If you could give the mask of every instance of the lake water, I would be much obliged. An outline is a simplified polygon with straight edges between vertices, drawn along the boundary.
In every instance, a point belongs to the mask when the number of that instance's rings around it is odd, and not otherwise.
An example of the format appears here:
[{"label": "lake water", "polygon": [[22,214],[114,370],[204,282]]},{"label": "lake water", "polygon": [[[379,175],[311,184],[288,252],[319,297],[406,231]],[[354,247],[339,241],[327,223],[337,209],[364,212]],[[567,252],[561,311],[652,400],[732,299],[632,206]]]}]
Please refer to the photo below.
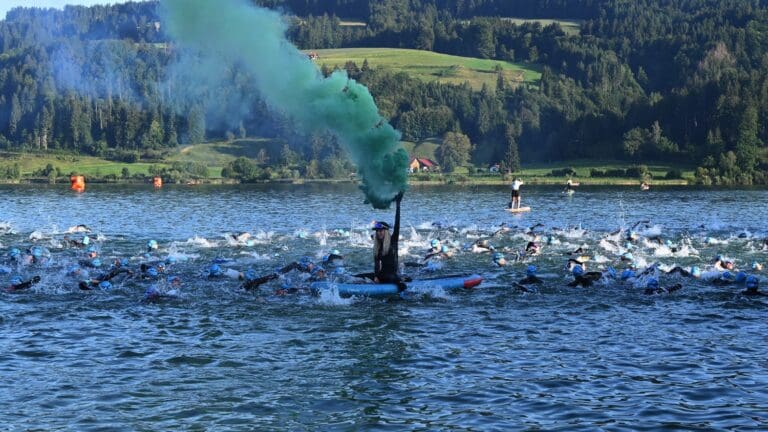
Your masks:
[{"label": "lake water", "polygon": [[[454,252],[429,272],[408,266],[404,271],[415,278],[479,272],[486,280],[475,290],[417,292],[395,300],[283,294],[280,289],[305,284],[305,275],[292,273],[247,292],[236,279],[205,277],[215,258],[225,268],[266,274],[305,255],[317,261],[334,248],[344,255],[347,272],[371,271],[371,220],[392,221],[394,211],[377,211],[364,204],[362,194],[352,185],[169,186],[156,191],[147,186],[89,186],[84,194],[71,193],[66,186],[0,186],[0,205],[1,286],[8,286],[14,276],[42,278],[28,290],[0,293],[0,418],[6,430],[141,430],[596,430],[766,430],[768,426],[768,298],[742,296],[743,284],[720,286],[710,281],[665,274],[672,266],[698,267],[711,276],[713,256],[722,255],[766,285],[765,271],[752,270],[753,263],[766,264],[768,190],[732,189],[582,187],[570,198],[553,187],[523,186],[522,204],[534,210],[517,216],[504,211],[509,191],[504,187],[412,187],[403,200],[401,262],[417,262],[436,237]],[[91,227],[90,241],[105,264],[124,257],[136,274],[141,264],[173,258],[162,278],[116,277],[111,289],[80,290],[70,268],[86,260],[84,249],[69,247],[64,240],[81,240],[83,235],[64,232],[79,223]],[[618,257],[631,250],[638,273],[652,264],[662,287],[680,283],[683,288],[670,294],[644,295],[646,277],[622,281],[618,277],[585,289],[566,286],[573,278],[565,266],[568,254],[581,246],[589,271],[624,270],[629,264]],[[14,246],[22,251],[36,246],[44,249],[43,261],[24,266],[6,256]],[[490,253],[473,253],[468,246],[485,238],[511,262],[505,268],[493,265]],[[513,286],[533,264],[544,283],[525,293]],[[531,239],[542,245],[541,255],[513,259]],[[152,302],[142,301],[146,289],[156,284],[168,296]],[[251,232],[251,242],[235,242],[229,234]],[[183,285],[173,291],[166,275],[180,276]],[[144,257],[148,240],[156,240],[160,247]],[[624,238],[630,230],[639,236],[630,246]]]}]

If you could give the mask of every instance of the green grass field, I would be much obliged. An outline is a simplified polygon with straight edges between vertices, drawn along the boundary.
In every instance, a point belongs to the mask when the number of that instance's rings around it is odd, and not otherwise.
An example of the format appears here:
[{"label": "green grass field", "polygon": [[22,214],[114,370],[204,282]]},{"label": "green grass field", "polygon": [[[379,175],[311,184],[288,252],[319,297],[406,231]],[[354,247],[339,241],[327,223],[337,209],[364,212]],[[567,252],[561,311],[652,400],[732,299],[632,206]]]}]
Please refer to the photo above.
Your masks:
[{"label": "green grass field", "polygon": [[552,24],[553,23],[558,23],[565,33],[569,35],[579,35],[583,20],[570,20],[548,19],[529,19],[508,17],[506,18],[502,18],[502,20],[511,22],[518,25],[530,22],[538,22],[544,27]]},{"label": "green grass field", "polygon": [[497,78],[495,70],[497,65],[501,67],[507,81],[512,84],[520,84],[524,83],[537,85],[542,73],[537,65],[520,64],[501,61],[455,56],[427,51],[384,48],[350,48],[340,49],[315,50],[319,57],[315,62],[319,65],[325,64],[330,67],[343,67],[346,62],[353,61],[360,67],[366,59],[372,68],[380,68],[395,72],[404,72],[411,76],[427,82],[436,81],[444,83],[459,84],[467,82],[475,89],[480,89],[485,84],[495,90]]}]

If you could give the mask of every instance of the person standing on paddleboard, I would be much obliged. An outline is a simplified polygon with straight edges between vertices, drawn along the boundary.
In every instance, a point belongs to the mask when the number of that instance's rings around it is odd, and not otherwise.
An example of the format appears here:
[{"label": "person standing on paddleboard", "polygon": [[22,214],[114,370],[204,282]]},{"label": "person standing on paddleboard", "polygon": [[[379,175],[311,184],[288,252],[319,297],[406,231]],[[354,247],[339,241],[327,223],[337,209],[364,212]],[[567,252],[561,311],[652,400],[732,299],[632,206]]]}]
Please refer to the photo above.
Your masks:
[{"label": "person standing on paddleboard", "polygon": [[511,199],[509,205],[509,209],[520,209],[520,187],[524,184],[522,180],[518,177],[512,182],[511,187],[512,188],[511,193]]},{"label": "person standing on paddleboard", "polygon": [[377,283],[392,283],[397,284],[400,290],[404,290],[405,286],[399,274],[398,255],[398,245],[400,225],[400,205],[403,195],[401,191],[394,199],[396,206],[396,210],[394,227],[392,233],[389,232],[390,226],[385,222],[375,222],[372,229],[375,230],[374,243],[374,281]]}]

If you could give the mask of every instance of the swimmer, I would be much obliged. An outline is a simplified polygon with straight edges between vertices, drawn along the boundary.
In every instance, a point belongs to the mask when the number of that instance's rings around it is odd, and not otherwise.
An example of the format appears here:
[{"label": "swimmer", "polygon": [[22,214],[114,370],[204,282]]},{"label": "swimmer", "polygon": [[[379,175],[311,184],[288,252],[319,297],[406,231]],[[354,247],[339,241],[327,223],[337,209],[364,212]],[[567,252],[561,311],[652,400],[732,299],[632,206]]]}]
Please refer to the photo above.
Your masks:
[{"label": "swimmer", "polygon": [[540,254],[540,245],[534,241],[530,241],[526,246],[525,250],[525,254],[528,255],[535,256]]},{"label": "swimmer", "polygon": [[575,280],[566,285],[572,287],[580,286],[585,288],[592,286],[593,283],[597,281],[603,277],[603,272],[585,272],[584,268],[580,265],[575,265],[572,270],[572,274]]},{"label": "swimmer", "polygon": [[9,286],[5,288],[5,292],[14,292],[26,289],[37,283],[39,283],[41,279],[40,276],[37,275],[26,281],[23,280],[20,276],[16,276],[11,279]]},{"label": "swimmer", "polygon": [[683,284],[678,283],[673,285],[669,287],[661,287],[657,278],[650,278],[647,282],[644,294],[649,295],[658,294],[671,293],[681,289]]},{"label": "swimmer", "polygon": [[768,296],[766,293],[759,291],[759,281],[757,277],[753,275],[747,277],[745,282],[746,290],[742,291],[741,294],[749,296]]},{"label": "swimmer", "polygon": [[494,252],[492,256],[492,260],[495,265],[501,267],[506,266],[507,262],[504,256],[501,252]]},{"label": "swimmer", "polygon": [[543,280],[536,276],[537,268],[535,265],[528,265],[526,269],[526,278],[520,279],[517,283],[522,285],[535,284],[539,284],[543,283]]},{"label": "swimmer", "polygon": [[667,274],[680,274],[681,276],[688,277],[697,278],[697,279],[701,277],[701,270],[696,266],[692,266],[689,271],[680,266],[676,266],[665,273]]}]

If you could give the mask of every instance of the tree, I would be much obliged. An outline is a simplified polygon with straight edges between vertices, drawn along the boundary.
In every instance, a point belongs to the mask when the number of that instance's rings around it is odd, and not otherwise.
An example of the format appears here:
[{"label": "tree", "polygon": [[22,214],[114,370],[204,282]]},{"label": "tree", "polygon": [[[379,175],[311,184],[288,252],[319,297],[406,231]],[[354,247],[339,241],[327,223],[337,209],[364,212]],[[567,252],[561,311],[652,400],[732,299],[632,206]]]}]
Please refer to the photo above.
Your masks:
[{"label": "tree", "polygon": [[518,171],[520,168],[520,162],[518,146],[516,139],[515,127],[509,123],[505,128],[505,138],[507,142],[507,147],[504,159],[505,168],[511,173]]},{"label": "tree", "polygon": [[472,148],[472,144],[467,136],[458,132],[449,132],[445,134],[442,143],[438,149],[438,156],[442,169],[447,172],[452,172],[458,167],[464,165],[469,161]]}]

